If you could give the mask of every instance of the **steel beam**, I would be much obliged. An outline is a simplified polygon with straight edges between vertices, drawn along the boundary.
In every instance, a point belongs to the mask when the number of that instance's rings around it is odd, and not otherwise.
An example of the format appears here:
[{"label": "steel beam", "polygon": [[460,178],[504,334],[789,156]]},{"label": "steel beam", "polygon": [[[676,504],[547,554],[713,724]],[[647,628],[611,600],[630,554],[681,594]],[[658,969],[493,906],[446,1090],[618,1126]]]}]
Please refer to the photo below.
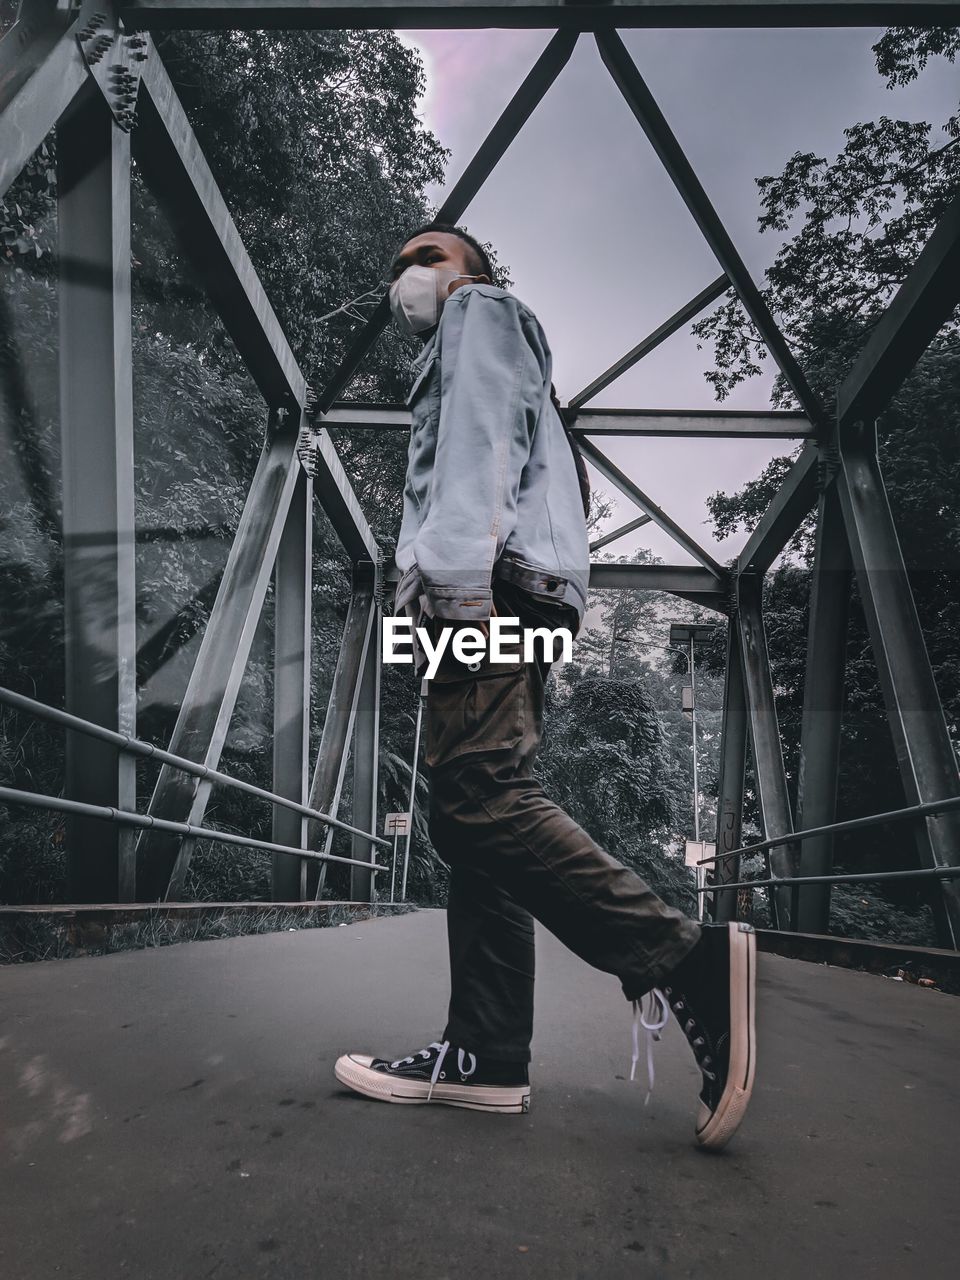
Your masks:
[{"label": "steel beam", "polygon": [[[310,790],[310,806],[335,817],[338,813],[356,719],[362,673],[376,613],[373,602],[373,583],[360,578],[355,583],[340,644]],[[332,839],[332,829],[310,822],[308,829],[308,848],[317,848],[321,838],[328,853]],[[321,863],[318,881],[312,896],[319,898],[325,883],[325,868]]]},{"label": "steel beam", "polygon": [[20,0],[16,19],[0,38],[0,114],[4,111],[16,93],[42,65],[68,27],[75,23],[79,14],[60,0]]},{"label": "steel beam", "polygon": [[[718,578],[709,570],[697,566],[623,563],[619,562],[595,562],[590,565],[589,589],[642,589],[667,592],[717,610],[726,613],[729,599],[728,572],[722,569],[722,577]],[[386,584],[394,585],[399,577],[394,561],[390,561],[384,568],[383,577]]]},{"label": "steel beam", "polygon": [[690,321],[721,296],[730,284],[724,274],[713,282],[659,326],[591,383],[569,400],[567,407],[572,410],[582,406]]},{"label": "steel beam", "polygon": [[[311,677],[313,492],[310,476],[300,472],[278,550],[275,567],[275,603],[273,792],[307,805],[308,784]],[[305,861],[286,854],[274,854],[272,862],[271,889],[273,901],[301,901],[301,870]],[[306,848],[307,818],[289,809],[274,806],[272,839],[275,844]]]},{"label": "steel beam", "polygon": [[911,270],[871,335],[856,363],[837,393],[838,419],[841,431],[848,423],[871,420],[885,409],[933,337],[950,316],[960,299],[960,199],[959,195],[945,212]]},{"label": "steel beam", "polygon": [[606,480],[613,484],[693,557],[719,579],[724,571],[720,564],[681,527],[675,522],[628,477],[590,440],[581,437],[579,446],[584,456]]},{"label": "steel beam", "polygon": [[761,294],[649,89],[617,33],[612,28],[596,32],[596,40],[603,61],[704,236],[804,412],[817,428],[827,428],[827,418],[819,399],[807,382]]},{"label": "steel beam", "polygon": [[[559,32],[552,38],[438,210],[435,221],[455,224],[517,135],[569,59],[577,40],[577,32]],[[348,384],[391,318],[387,292],[361,330],[341,363],[317,398],[318,413],[326,413]]]},{"label": "steel beam", "polygon": [[815,444],[808,443],[793,464],[767,508],[749,537],[737,560],[735,572],[762,574],[769,568],[816,502],[820,454]]},{"label": "steel beam", "polygon": [[[375,605],[372,609],[372,628],[363,661],[353,743],[353,798],[352,819],[353,825],[369,832],[377,832],[381,652],[380,609]],[[350,871],[350,896],[352,901],[372,901],[375,887],[373,874],[355,866]],[[375,860],[376,847],[370,840],[354,835],[351,839],[351,858],[372,862]]]},{"label": "steel beam", "polygon": [[[144,64],[139,127],[133,132],[136,160],[247,367],[268,404],[295,421],[306,398],[306,384],[157,51],[151,46]],[[314,491],[352,559],[376,558],[378,546],[331,441],[322,432],[314,456]]]},{"label": "steel beam", "polygon": [[618,540],[639,528],[651,522],[651,517],[643,515],[630,521],[607,534],[596,539],[589,544],[589,549],[591,553]]},{"label": "steel beam", "polygon": [[[740,877],[740,856],[721,857],[741,846],[745,766],[748,727],[739,626],[732,619],[728,627],[723,701],[717,809],[716,854],[722,859],[714,864],[713,884],[735,883]],[[737,892],[733,891],[714,895],[712,916],[715,921],[730,921],[737,918]]]},{"label": "steel beam", "polygon": [[292,413],[305,402],[306,383],[156,49],[151,45],[143,67],[139,125],[133,134],[135,160],[250,373],[268,404]]},{"label": "steel beam", "polygon": [[[810,585],[809,618],[797,790],[797,826],[800,830],[834,823],[836,817],[846,643],[852,567],[836,486],[830,484],[820,496],[814,559]],[[798,894],[796,929],[805,932],[828,933],[830,902],[829,884],[804,887]],[[798,868],[801,875],[824,876],[833,871],[833,836],[822,836],[801,842]]]},{"label": "steel beam", "polygon": [[589,584],[591,589],[641,589],[665,591],[680,595],[695,593],[709,597],[717,603],[727,599],[726,582],[714,576],[709,570],[696,566],[617,563],[598,563],[591,564]]},{"label": "steel beam", "polygon": [[[51,44],[52,29],[44,26],[26,47],[10,46],[10,51],[20,53],[22,58],[4,58],[0,82],[0,199],[4,195],[88,79],[87,70],[71,28]],[[14,34],[15,28],[1,41],[4,47]]]},{"label": "steel beam", "polygon": [[490,27],[513,28],[571,27],[576,29],[705,27],[720,28],[868,26],[946,24],[960,22],[956,0],[655,0],[616,0],[601,7],[586,0],[569,4],[559,0],[450,0],[379,0],[374,4],[362,4],[355,0],[127,0],[120,9],[129,27],[159,29],[387,28],[430,29]]},{"label": "steel beam", "polygon": [[[773,686],[762,613],[762,595],[763,579],[761,575],[742,574],[737,583],[738,605],[736,616],[739,632],[742,669],[753,763],[764,834],[768,838],[794,831],[782,753]],[[798,867],[796,845],[780,845],[769,851],[770,876],[779,877],[796,875]],[[791,893],[786,889],[772,891],[770,895],[772,922],[776,928],[791,927]]]},{"label": "steel beam", "polygon": [[[860,424],[840,434],[841,464],[836,483],[867,625],[905,793],[908,803],[932,801],[960,795],[957,764],[943,709],[936,686],[877,457],[875,425]],[[914,829],[921,866],[956,868],[960,863],[960,812],[954,810],[916,823]],[[932,896],[943,945],[960,948],[960,881],[952,880]]]},{"label": "steel beam", "polygon": [[[101,94],[90,86],[64,116],[58,134],[58,216],[61,269],[59,294],[65,644],[65,708],[71,713],[121,733],[135,733],[136,683],[134,480],[130,257],[130,153],[128,136],[117,129]],[[104,830],[101,822],[74,814],[67,819],[68,876],[73,901],[130,901],[135,893],[134,837],[129,827]],[[128,810],[136,809],[135,761],[112,747],[66,733],[65,793],[70,799]]]},{"label": "steel beam", "polygon": [[604,409],[584,409],[565,412],[566,421],[575,435],[680,437],[685,438],[759,438],[782,439],[810,438],[814,436],[814,429],[804,414],[779,411]]},{"label": "steel beam", "polygon": [[[804,414],[790,411],[603,409],[563,410],[568,427],[577,435],[611,436],[803,439],[814,437],[814,429]],[[410,415],[408,410],[398,405],[354,402],[338,402],[325,414],[319,426],[340,429],[364,429],[410,431]]]},{"label": "steel beam", "polygon": [[[296,453],[296,428],[278,430],[275,413],[268,420],[267,436],[169,746],[170,751],[213,768],[217,767],[265,598],[283,530],[301,472]],[[175,899],[181,891],[192,853],[193,841],[149,830],[142,835],[138,845],[138,896],[145,901]],[[164,819],[201,823],[212,784],[186,776],[166,766],[161,771],[148,812]]]}]

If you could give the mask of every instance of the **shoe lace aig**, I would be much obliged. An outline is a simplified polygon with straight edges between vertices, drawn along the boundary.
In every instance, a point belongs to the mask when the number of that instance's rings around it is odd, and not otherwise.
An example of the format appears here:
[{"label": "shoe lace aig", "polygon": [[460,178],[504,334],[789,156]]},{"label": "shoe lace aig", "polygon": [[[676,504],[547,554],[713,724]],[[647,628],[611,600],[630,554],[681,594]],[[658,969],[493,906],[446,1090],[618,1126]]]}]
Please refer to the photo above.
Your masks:
[{"label": "shoe lace aig", "polygon": [[[428,1060],[433,1052],[437,1051],[437,1058],[432,1074],[427,1100],[431,1098],[433,1089],[438,1080],[443,1062],[450,1047],[449,1040],[442,1042],[433,1042],[426,1048],[417,1051],[415,1055],[409,1055],[404,1058],[393,1061],[390,1065],[395,1068],[405,1063],[413,1063],[418,1055]],[[461,1075],[465,1077],[471,1075],[475,1072],[477,1064],[475,1055],[460,1048],[458,1052],[458,1069]],[[468,1070],[465,1066],[465,1058],[472,1060]]]},{"label": "shoe lace aig", "polygon": [[632,1000],[633,1009],[632,1042],[633,1050],[629,1080],[635,1079],[636,1068],[640,1055],[639,1033],[641,1028],[645,1030],[648,1088],[644,1103],[648,1105],[655,1081],[653,1043],[660,1041],[662,1032],[670,1018],[670,1005],[659,989],[655,988],[648,993],[649,997],[646,1018],[643,1012],[641,1000]]}]

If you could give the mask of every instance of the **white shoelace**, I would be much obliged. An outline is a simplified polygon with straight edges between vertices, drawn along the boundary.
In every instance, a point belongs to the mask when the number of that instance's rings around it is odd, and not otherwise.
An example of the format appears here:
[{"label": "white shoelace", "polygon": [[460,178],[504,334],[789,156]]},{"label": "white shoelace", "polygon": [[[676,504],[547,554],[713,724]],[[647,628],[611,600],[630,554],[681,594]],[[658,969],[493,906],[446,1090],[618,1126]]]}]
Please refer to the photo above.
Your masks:
[{"label": "white shoelace", "polygon": [[[450,1047],[450,1041],[433,1042],[426,1048],[417,1051],[417,1055],[409,1055],[404,1058],[393,1061],[390,1065],[395,1068],[404,1063],[413,1063],[418,1055],[427,1060],[435,1049],[439,1051],[432,1075],[427,1100],[431,1099],[433,1088],[438,1080],[443,1062]],[[475,1072],[477,1063],[475,1055],[460,1048],[458,1052],[458,1069],[461,1075],[468,1076]],[[468,1070],[465,1065],[465,1058],[471,1059],[471,1065]]]},{"label": "white shoelace", "polygon": [[633,1010],[632,1041],[632,1059],[629,1079],[634,1080],[638,1061],[640,1056],[639,1031],[641,1027],[645,1030],[648,1088],[644,1104],[648,1105],[655,1081],[653,1042],[661,1040],[661,1034],[670,1018],[670,1004],[659,989],[654,988],[648,994],[647,1018],[643,1013],[641,1000],[632,1001]]}]

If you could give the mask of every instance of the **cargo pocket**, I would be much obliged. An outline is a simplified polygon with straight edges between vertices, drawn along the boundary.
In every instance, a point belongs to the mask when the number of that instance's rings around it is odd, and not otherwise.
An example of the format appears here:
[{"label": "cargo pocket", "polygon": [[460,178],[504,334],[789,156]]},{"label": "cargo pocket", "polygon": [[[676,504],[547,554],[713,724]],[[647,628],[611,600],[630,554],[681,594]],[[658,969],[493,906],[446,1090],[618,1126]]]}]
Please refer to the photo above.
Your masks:
[{"label": "cargo pocket", "polygon": [[443,664],[428,684],[425,735],[425,761],[433,768],[463,756],[477,753],[512,749],[523,739],[526,718],[525,665],[521,657],[502,663],[491,663],[486,655],[481,659],[477,670],[473,672],[445,653]]}]

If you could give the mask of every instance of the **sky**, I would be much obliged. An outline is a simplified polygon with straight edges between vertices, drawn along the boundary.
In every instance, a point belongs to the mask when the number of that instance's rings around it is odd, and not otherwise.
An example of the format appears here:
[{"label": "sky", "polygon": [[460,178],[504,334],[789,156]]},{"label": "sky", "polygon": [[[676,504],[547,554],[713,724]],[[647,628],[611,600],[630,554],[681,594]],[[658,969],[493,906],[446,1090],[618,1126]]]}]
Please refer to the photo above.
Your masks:
[{"label": "sky", "polygon": [[[564,69],[460,220],[480,240],[492,243],[515,283],[511,290],[537,313],[554,354],[554,380],[561,398],[567,400],[721,273],[718,266],[600,59],[593,36],[584,34]],[[777,173],[796,150],[832,157],[843,147],[845,126],[884,115],[941,123],[957,105],[957,68],[932,62],[916,84],[890,91],[876,70],[871,49],[882,29],[623,31],[619,32],[757,282],[784,237],[756,229],[759,206],[755,177]],[[424,58],[427,87],[418,113],[451,153],[444,188],[429,188],[428,197],[439,205],[551,37],[551,31],[482,30],[398,32]],[[598,442],[643,490],[721,562],[738,552],[747,537],[742,531],[719,543],[711,534],[705,498],[719,489],[730,494],[788,448],[778,441],[615,439]],[[717,404],[702,372],[709,366],[709,349],[698,351],[688,326],[592,401],[594,407],[651,408],[710,408]],[[609,548],[623,554],[645,545],[666,563],[693,564],[691,556],[652,523]],[[723,403],[728,408],[768,408],[769,376],[744,385]],[[604,533],[634,517],[636,509],[594,473],[593,484],[617,501]]]}]

